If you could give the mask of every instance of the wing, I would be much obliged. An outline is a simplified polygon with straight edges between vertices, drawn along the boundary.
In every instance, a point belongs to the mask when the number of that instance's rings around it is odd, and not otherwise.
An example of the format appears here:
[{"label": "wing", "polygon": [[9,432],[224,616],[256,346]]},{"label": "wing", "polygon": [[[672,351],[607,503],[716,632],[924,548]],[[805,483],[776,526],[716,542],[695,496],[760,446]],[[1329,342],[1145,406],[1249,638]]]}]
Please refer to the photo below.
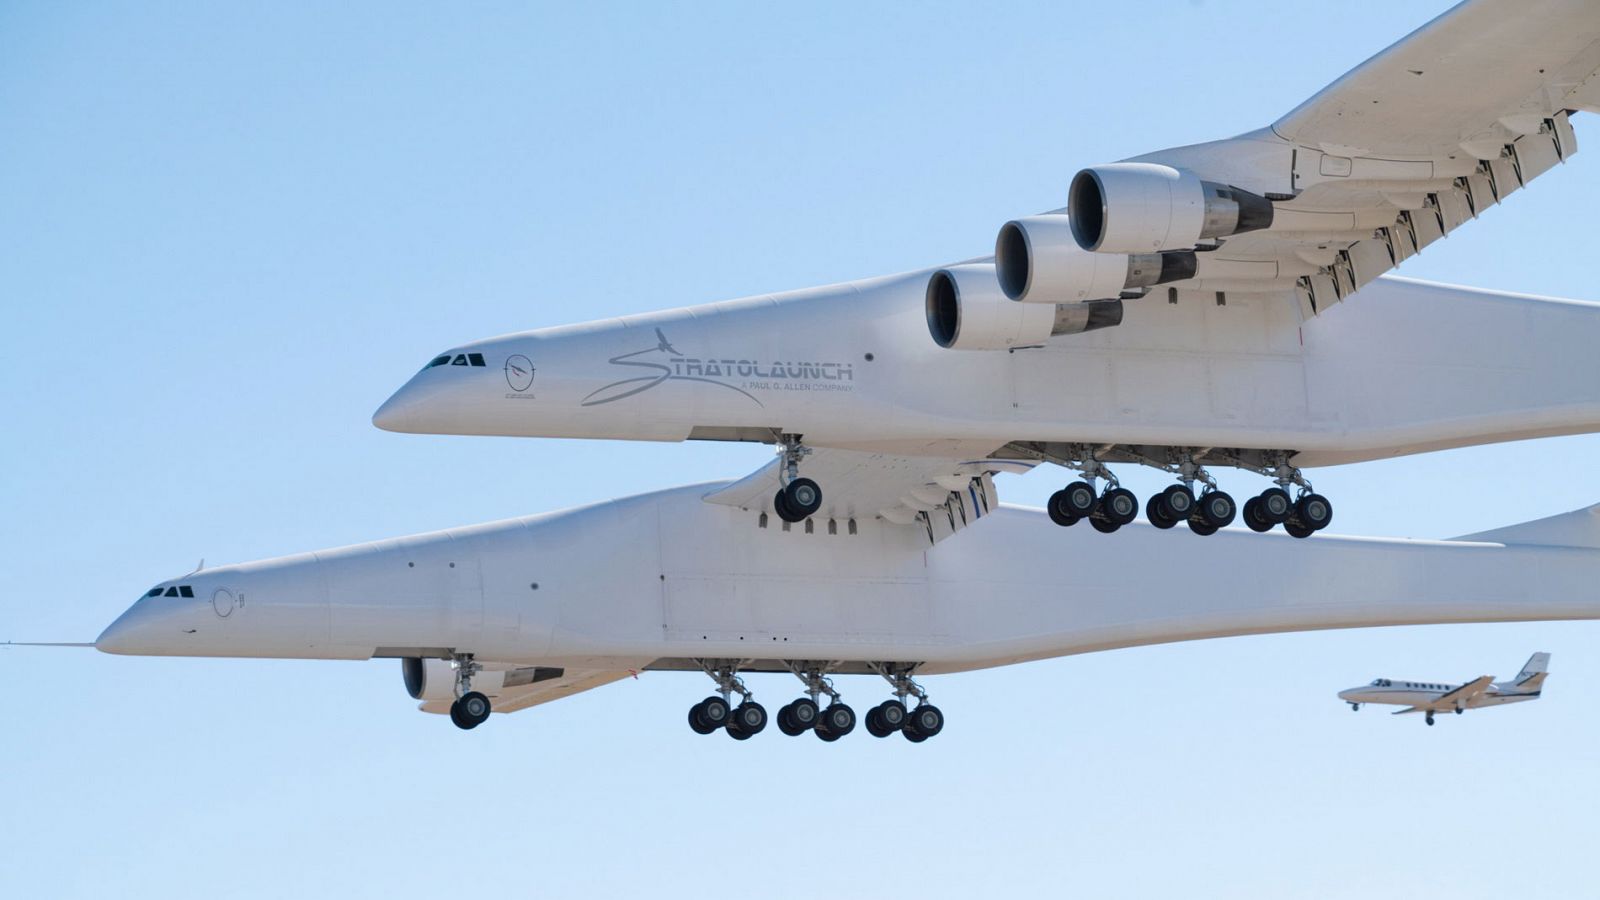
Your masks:
[{"label": "wing", "polygon": [[1467,0],[1344,75],[1268,128],[1233,139],[1154,152],[1129,161],[1156,163],[1191,172],[1207,182],[1236,186],[1273,202],[1270,226],[1201,243],[1193,278],[1167,283],[1173,290],[1274,293],[1297,300],[1303,315],[1314,316],[1510,195],[1578,149],[1568,113],[1600,110],[1600,5],[1586,0]]},{"label": "wing", "polygon": [[1494,677],[1486,675],[1472,681],[1442,695],[1434,704],[1441,708],[1454,708],[1458,706],[1464,707],[1484,693],[1491,685]]},{"label": "wing", "polygon": [[[997,507],[998,499],[992,476],[1000,472],[1027,472],[1034,462],[991,458],[968,459],[902,456],[850,450],[818,449],[803,458],[800,474],[817,482],[823,489],[823,506],[801,528],[852,529],[856,521],[877,519],[924,531],[931,545],[982,518]],[[775,459],[747,477],[707,494],[707,502],[758,511],[777,519],[772,500],[779,489],[779,460]]]},{"label": "wing", "polygon": [[[489,663],[474,680],[474,688],[489,695],[494,713],[508,713],[560,699],[636,675],[630,670],[575,670],[544,667],[510,667]],[[418,708],[425,712],[443,714],[449,713],[450,699],[424,701]]]}]

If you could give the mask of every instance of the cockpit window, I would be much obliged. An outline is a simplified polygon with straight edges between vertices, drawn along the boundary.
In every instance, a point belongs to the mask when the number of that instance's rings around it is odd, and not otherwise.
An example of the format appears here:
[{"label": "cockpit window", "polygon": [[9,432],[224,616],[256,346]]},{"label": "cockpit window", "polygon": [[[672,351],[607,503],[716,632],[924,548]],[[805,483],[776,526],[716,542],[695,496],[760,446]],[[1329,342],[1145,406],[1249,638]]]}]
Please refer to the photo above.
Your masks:
[{"label": "cockpit window", "polygon": [[194,593],[191,585],[179,585],[179,593],[181,597],[188,598],[194,598]]},{"label": "cockpit window", "polygon": [[152,597],[159,596],[162,592],[162,588],[158,586],[149,590],[145,596],[148,597]]},{"label": "cockpit window", "polygon": [[423,368],[427,369],[447,365],[470,367],[486,367],[486,361],[482,353],[462,353],[453,355],[445,354],[434,358]]},{"label": "cockpit window", "polygon": [[145,597],[153,597],[160,596],[171,597],[194,598],[195,594],[191,585],[177,585],[164,588],[159,586],[151,589],[146,593]]}]

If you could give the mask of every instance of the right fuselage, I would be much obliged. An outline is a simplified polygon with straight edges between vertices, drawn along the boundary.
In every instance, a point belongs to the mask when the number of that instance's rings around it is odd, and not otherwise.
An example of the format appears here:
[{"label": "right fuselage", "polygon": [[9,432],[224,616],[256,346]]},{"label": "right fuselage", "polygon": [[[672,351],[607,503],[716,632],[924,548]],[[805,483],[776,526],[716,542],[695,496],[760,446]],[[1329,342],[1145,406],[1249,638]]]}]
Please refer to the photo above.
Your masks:
[{"label": "right fuselage", "polygon": [[929,274],[922,272],[798,292],[507,335],[453,349],[416,375],[373,418],[384,429],[412,432],[676,441],[685,439],[770,440],[779,433],[799,434],[811,446],[885,450],[910,455],[977,455],[1014,441],[1291,451],[1300,466],[1335,464],[1483,443],[1600,429],[1600,304],[1537,299],[1385,278],[1303,324],[1292,302],[1277,295],[1180,293],[1169,303],[1164,289],[1127,303],[1121,327],[1052,338],[1040,346],[1008,350],[948,350],[930,339],[924,300]]}]

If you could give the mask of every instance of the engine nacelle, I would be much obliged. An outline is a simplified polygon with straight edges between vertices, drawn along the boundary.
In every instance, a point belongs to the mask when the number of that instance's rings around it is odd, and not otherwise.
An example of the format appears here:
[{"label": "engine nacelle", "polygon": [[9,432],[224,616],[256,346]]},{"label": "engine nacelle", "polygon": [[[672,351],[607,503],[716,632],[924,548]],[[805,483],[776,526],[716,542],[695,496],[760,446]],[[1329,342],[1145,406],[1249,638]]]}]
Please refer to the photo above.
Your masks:
[{"label": "engine nacelle", "polygon": [[1121,299],[1057,304],[1016,302],[1005,297],[998,284],[994,265],[968,264],[940,269],[931,276],[926,291],[926,312],[930,333],[941,348],[967,350],[1001,350],[1039,344],[1051,336],[1080,333],[1122,324],[1123,308]]},{"label": "engine nacelle", "polygon": [[1068,210],[1073,236],[1082,249],[1095,252],[1142,253],[1178,249],[1192,249],[1199,241],[1262,229],[1271,225],[1274,205],[1264,197],[1227,185],[1203,181],[1194,173],[1159,164],[1143,163],[1117,163],[1081,170],[1074,178],[1069,189]]},{"label": "engine nacelle", "polygon": [[941,348],[966,350],[995,350],[1041,343],[1051,335],[1055,317],[1054,307],[1044,304],[1013,302],[1002,292],[996,279],[995,266],[986,264],[966,264],[940,269],[931,276],[926,291],[926,316],[931,335]]},{"label": "engine nacelle", "polygon": [[[451,702],[455,700],[455,671],[450,662],[442,659],[409,657],[401,659],[403,676],[407,692],[414,699],[424,702]],[[486,669],[473,675],[472,686],[474,690],[492,694],[506,685],[507,671]]]},{"label": "engine nacelle", "polygon": [[1069,216],[1052,214],[1016,219],[1003,225],[996,240],[995,262],[998,281],[1005,294],[1014,301],[1063,303],[1118,298],[1122,291],[1195,277],[1196,257],[1192,250],[1134,254],[1086,251],[1077,243]]}]

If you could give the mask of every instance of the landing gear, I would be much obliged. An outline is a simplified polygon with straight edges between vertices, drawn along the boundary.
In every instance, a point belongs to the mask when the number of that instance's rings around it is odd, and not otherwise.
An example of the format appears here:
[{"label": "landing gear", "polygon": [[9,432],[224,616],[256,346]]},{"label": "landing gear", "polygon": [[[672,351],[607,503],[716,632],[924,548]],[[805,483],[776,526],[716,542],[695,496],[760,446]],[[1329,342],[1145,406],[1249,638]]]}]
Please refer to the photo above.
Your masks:
[{"label": "landing gear", "polygon": [[1196,501],[1190,487],[1185,484],[1174,484],[1150,498],[1146,505],[1146,514],[1151,524],[1162,529],[1170,529],[1179,522],[1187,520],[1194,510]]},{"label": "landing gear", "polygon": [[[898,731],[911,742],[919,743],[938,734],[944,726],[944,718],[940,710],[928,702],[926,691],[912,679],[915,664],[873,663],[873,668],[892,685],[895,697],[877,706],[867,716],[867,730],[876,737],[886,737]],[[916,699],[916,705],[908,710],[906,702],[908,696]]]},{"label": "landing gear", "polygon": [[1353,711],[1359,711],[1360,707],[1360,703],[1356,702],[1351,702],[1350,705]]},{"label": "landing gear", "polygon": [[[688,714],[688,721],[692,730],[704,736],[724,727],[729,736],[737,740],[745,740],[761,732],[767,726],[768,716],[765,708],[753,700],[753,696],[737,675],[738,667],[735,662],[724,660],[698,660],[702,670],[716,682],[718,693],[708,697],[691,707]],[[731,696],[736,693],[740,695],[742,701],[736,706],[732,705]]]},{"label": "landing gear", "polygon": [[[1094,455],[1093,449],[1083,449],[1079,458],[1072,459],[1043,456],[1048,460],[1083,472],[1085,479],[1071,483],[1051,496],[1047,504],[1047,513],[1052,522],[1060,526],[1070,526],[1082,519],[1088,519],[1092,527],[1103,533],[1111,533],[1136,520],[1139,508],[1138,501],[1132,492],[1120,487],[1116,478]],[[1108,489],[1097,497],[1095,483],[1098,478],[1106,480]]]},{"label": "landing gear", "polygon": [[1428,726],[1434,726],[1434,712],[1430,710],[1425,713],[1425,721]]},{"label": "landing gear", "polygon": [[449,712],[451,722],[461,729],[469,730],[477,727],[487,720],[492,710],[492,703],[486,695],[471,689],[472,677],[482,670],[482,665],[475,662],[473,654],[455,654],[452,659],[452,667],[455,671],[455,681],[454,692],[457,699],[452,702]]},{"label": "landing gear", "polygon": [[793,523],[802,521],[819,511],[822,501],[822,491],[815,481],[798,475],[799,462],[812,451],[802,444],[798,435],[784,433],[780,436],[778,453],[780,457],[779,476],[781,487],[774,497],[773,505],[774,511],[784,521]]},{"label": "landing gear", "polygon": [[[818,738],[826,742],[835,741],[854,730],[857,719],[852,708],[843,703],[821,666],[812,663],[790,662],[789,669],[803,682],[805,696],[785,705],[780,712],[780,729],[790,736],[797,736],[809,730],[814,732]],[[829,698],[828,706],[821,707],[819,701],[824,694]]]},{"label": "landing gear", "polygon": [[809,698],[802,697],[786,705],[780,709],[777,720],[779,728],[786,736],[797,736],[816,727],[820,712],[816,702]]}]

